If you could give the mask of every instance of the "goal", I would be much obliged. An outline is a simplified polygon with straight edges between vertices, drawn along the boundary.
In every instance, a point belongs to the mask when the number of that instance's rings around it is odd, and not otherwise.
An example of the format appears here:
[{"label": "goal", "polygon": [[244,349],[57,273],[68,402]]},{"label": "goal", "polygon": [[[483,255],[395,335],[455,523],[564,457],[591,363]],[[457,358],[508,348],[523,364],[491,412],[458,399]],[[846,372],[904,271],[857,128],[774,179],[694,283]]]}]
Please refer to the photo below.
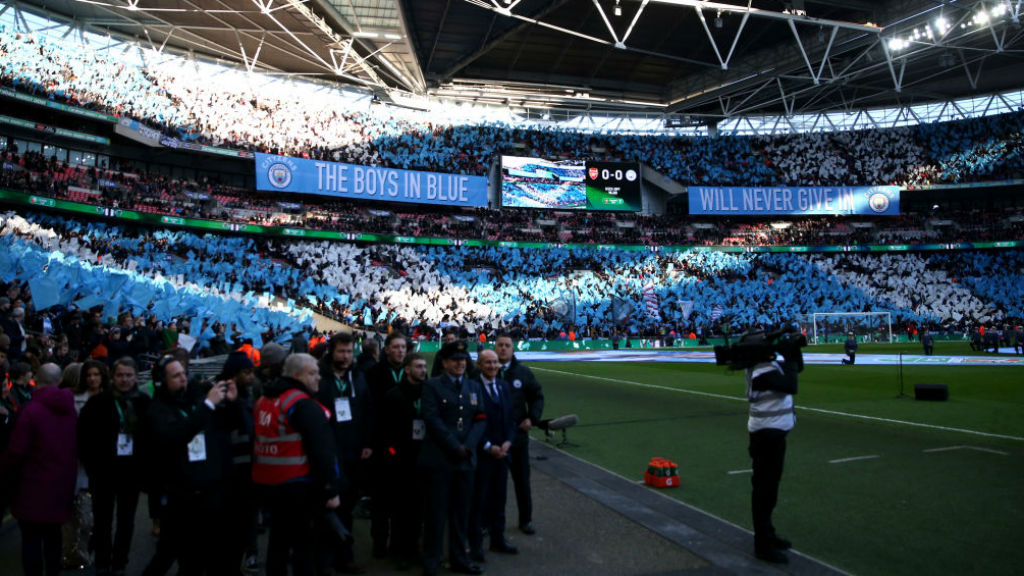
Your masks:
[{"label": "goal", "polygon": [[817,344],[844,342],[852,332],[859,342],[893,342],[893,337],[890,312],[836,312],[834,313],[814,313],[805,318],[801,323],[810,343]]}]

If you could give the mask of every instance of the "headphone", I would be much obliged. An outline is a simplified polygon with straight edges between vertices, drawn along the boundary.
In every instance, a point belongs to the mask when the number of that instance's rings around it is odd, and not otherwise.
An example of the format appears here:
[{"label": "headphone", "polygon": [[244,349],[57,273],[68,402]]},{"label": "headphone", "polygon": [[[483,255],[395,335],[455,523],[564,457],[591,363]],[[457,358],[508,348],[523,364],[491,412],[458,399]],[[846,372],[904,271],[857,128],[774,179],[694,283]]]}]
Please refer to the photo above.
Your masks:
[{"label": "headphone", "polygon": [[170,363],[178,360],[173,355],[163,355],[151,369],[151,374],[153,382],[163,384],[166,370],[166,366]]}]

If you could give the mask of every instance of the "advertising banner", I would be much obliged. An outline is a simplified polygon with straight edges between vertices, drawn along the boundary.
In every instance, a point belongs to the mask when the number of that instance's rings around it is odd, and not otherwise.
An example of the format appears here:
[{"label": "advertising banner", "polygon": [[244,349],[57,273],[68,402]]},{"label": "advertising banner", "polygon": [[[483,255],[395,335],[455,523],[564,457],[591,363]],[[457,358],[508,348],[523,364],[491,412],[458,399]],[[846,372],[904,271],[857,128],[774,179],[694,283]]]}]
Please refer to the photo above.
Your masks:
[{"label": "advertising banner", "polygon": [[759,216],[782,215],[899,215],[899,186],[783,187],[707,187],[691,186],[688,191],[690,215],[750,215]]},{"label": "advertising banner", "polygon": [[482,207],[487,205],[487,179],[482,176],[460,175],[347,164],[257,153],[255,162],[257,189],[263,191],[314,194],[345,198],[467,207]]}]

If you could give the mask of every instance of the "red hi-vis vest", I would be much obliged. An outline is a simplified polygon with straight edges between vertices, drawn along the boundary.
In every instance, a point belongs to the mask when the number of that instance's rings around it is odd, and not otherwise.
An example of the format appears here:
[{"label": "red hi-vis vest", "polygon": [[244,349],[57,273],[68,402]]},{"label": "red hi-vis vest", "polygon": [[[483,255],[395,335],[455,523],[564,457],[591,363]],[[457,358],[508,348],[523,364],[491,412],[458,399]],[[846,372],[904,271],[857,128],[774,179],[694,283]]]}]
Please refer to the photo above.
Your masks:
[{"label": "red hi-vis vest", "polygon": [[[293,429],[285,416],[297,402],[304,399],[310,399],[309,395],[299,390],[293,389],[276,398],[260,397],[255,408],[253,480],[256,484],[277,485],[308,475],[310,471],[308,457],[303,448],[301,435]],[[329,418],[329,413],[324,409],[325,417]]]}]

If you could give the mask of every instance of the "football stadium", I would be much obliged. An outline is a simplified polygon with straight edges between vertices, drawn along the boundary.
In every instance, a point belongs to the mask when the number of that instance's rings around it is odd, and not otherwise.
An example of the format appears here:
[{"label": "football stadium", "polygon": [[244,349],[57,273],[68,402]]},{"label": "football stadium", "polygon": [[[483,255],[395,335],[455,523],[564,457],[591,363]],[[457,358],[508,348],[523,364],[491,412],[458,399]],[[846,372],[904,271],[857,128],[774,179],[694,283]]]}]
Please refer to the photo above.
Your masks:
[{"label": "football stadium", "polygon": [[114,575],[541,574],[545,575],[764,574],[1017,574],[1024,554],[1024,203],[1024,5],[1012,0],[721,0],[22,0],[0,3],[0,573]]}]

